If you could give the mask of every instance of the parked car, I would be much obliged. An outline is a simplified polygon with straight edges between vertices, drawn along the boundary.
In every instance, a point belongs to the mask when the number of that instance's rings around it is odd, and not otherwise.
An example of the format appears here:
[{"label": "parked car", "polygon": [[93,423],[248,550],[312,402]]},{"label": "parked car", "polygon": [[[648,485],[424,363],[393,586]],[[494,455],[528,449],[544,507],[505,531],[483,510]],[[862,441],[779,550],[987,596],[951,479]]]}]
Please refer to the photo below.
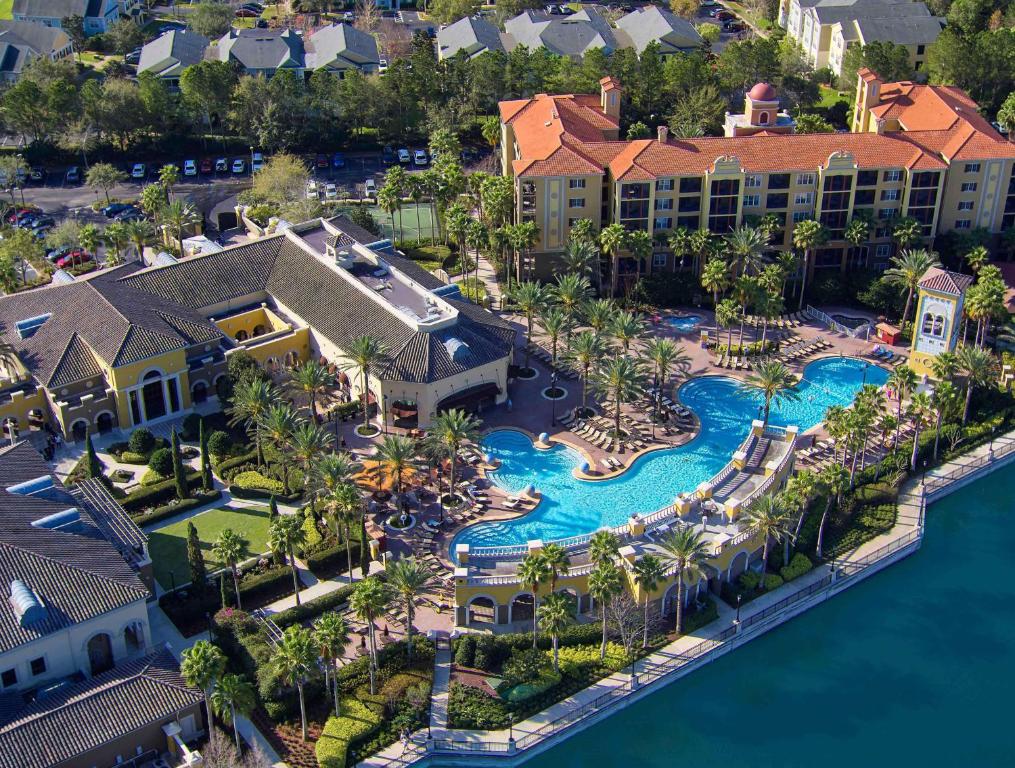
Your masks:
[{"label": "parked car", "polygon": [[124,203],[111,203],[100,210],[106,218],[112,218],[122,212],[135,206]]},{"label": "parked car", "polygon": [[32,219],[31,228],[35,231],[46,230],[56,225],[53,217],[43,215]]},{"label": "parked car", "polygon": [[344,168],[346,164],[344,157],[340,152],[335,152],[332,159],[332,164],[333,168],[337,169]]},{"label": "parked car", "polygon": [[131,174],[131,178],[137,180],[143,180],[146,176],[146,168],[145,164],[141,163],[135,163],[132,167]]},{"label": "parked car", "polygon": [[306,199],[319,199],[319,190],[316,181],[311,179],[307,184],[306,191]]},{"label": "parked car", "polygon": [[67,171],[65,175],[65,182],[75,184],[80,182],[80,169],[76,166],[71,166]]},{"label": "parked car", "polygon": [[142,51],[141,47],[133,50],[125,55],[125,62],[128,64],[135,65],[139,64],[141,56]]},{"label": "parked car", "polygon": [[129,208],[121,212],[114,217],[114,221],[121,222],[126,222],[140,220],[146,218],[144,212],[134,206],[130,206]]},{"label": "parked car", "polygon": [[196,176],[198,172],[196,161],[192,159],[184,160],[183,169],[183,175],[187,177]]},{"label": "parked car", "polygon": [[42,182],[45,178],[47,174],[46,169],[39,167],[32,167],[29,175],[31,180],[35,182]]},{"label": "parked car", "polygon": [[250,9],[246,8],[239,8],[234,12],[234,16],[238,18],[256,18],[260,16],[260,13]]},{"label": "parked car", "polygon": [[216,173],[223,173],[228,171],[228,162],[227,158],[217,158],[215,161],[214,168]]},{"label": "parked car", "polygon": [[382,162],[386,164],[391,164],[396,162],[396,156],[393,147],[390,145],[385,145],[382,152]]},{"label": "parked car", "polygon": [[263,153],[259,152],[252,153],[251,166],[251,173],[256,172],[263,168],[264,162],[264,158]]},{"label": "parked car", "polygon": [[351,23],[355,21],[355,15],[353,11],[345,11],[340,14],[341,21]]},{"label": "parked car", "polygon": [[744,31],[746,29],[746,25],[742,22],[735,19],[722,21],[722,31],[731,33]]},{"label": "parked car", "polygon": [[365,180],[364,187],[365,197],[376,197],[377,189],[375,180],[373,178],[369,178]]},{"label": "parked car", "polygon": [[422,167],[427,165],[429,161],[426,151],[421,149],[415,150],[413,161],[416,166]]},{"label": "parked car", "polygon": [[233,174],[244,174],[246,171],[246,163],[245,159],[241,158],[237,158],[233,160],[231,168]]},{"label": "parked car", "polygon": [[77,258],[80,258],[86,252],[82,249],[69,246],[62,246],[59,248],[53,249],[49,249],[46,254],[46,258],[50,261],[55,263],[60,259],[69,255],[73,255]]},{"label": "parked car", "polygon": [[334,200],[338,198],[338,193],[336,185],[333,183],[327,183],[325,186],[325,200]]},{"label": "parked car", "polygon": [[259,29],[265,29],[269,27],[268,22],[265,18],[260,18],[255,21],[255,27]]},{"label": "parked car", "polygon": [[5,221],[10,224],[14,224],[27,217],[37,215],[41,213],[41,209],[35,206],[23,206],[7,214]]},{"label": "parked car", "polygon": [[201,158],[199,169],[201,174],[209,174],[213,172],[214,168],[214,164],[211,158]]},{"label": "parked car", "polygon": [[55,263],[56,267],[62,269],[71,267],[92,261],[92,255],[84,251],[76,250],[58,259]]},{"label": "parked car", "polygon": [[329,160],[327,155],[322,153],[318,153],[315,158],[315,164],[318,169],[327,169],[329,166]]},{"label": "parked car", "polygon": [[388,68],[388,62],[386,58],[380,58],[378,64],[379,64],[378,68],[378,72],[382,74],[387,72]]},{"label": "parked car", "polygon": [[404,164],[409,164],[411,161],[411,154],[407,148],[402,148],[398,150],[398,159],[399,163]]}]

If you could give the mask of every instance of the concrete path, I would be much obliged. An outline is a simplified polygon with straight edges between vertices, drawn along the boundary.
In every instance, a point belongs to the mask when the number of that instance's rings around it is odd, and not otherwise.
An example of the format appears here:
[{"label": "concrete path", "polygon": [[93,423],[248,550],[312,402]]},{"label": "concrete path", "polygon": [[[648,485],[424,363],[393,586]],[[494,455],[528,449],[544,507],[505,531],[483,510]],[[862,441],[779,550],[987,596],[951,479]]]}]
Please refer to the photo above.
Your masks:
[{"label": "concrete path", "polygon": [[432,729],[446,729],[448,725],[448,703],[452,661],[453,661],[450,639],[446,634],[440,634],[437,639],[437,644],[431,700],[430,723]]}]

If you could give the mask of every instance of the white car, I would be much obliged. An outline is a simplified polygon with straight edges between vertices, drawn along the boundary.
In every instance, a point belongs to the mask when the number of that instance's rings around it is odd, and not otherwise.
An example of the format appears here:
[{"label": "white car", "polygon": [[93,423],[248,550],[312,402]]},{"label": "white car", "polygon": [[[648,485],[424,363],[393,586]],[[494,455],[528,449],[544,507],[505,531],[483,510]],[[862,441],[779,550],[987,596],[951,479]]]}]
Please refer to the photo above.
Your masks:
[{"label": "white car", "polygon": [[427,165],[428,161],[427,154],[425,150],[420,149],[415,151],[414,156],[414,165],[419,166],[423,166]]},{"label": "white car", "polygon": [[380,58],[379,63],[378,72],[382,74],[388,70],[388,61],[384,58]]},{"label": "white car", "polygon": [[246,164],[245,160],[241,158],[238,158],[233,161],[232,166],[232,174],[241,174],[245,173],[246,169]]},{"label": "white car", "polygon": [[146,168],[145,164],[141,163],[135,163],[132,168],[131,173],[131,178],[136,179],[144,179],[146,176]]},{"label": "white car", "polygon": [[319,192],[317,184],[315,180],[310,180],[307,185],[306,190],[306,199],[319,199]]},{"label": "white car", "polygon": [[254,152],[252,156],[251,171],[254,173],[258,172],[264,166],[264,161],[263,154],[259,152]]},{"label": "white car", "polygon": [[188,177],[197,175],[198,171],[197,165],[195,160],[189,159],[191,160],[185,160],[183,166],[183,175]]},{"label": "white car", "polygon": [[410,153],[407,148],[400,148],[397,154],[399,163],[404,164],[409,164],[412,158]]},{"label": "white car", "polygon": [[375,181],[372,177],[365,180],[364,187],[365,197],[376,197],[377,189]]},{"label": "white car", "polygon": [[333,183],[328,183],[325,187],[325,199],[330,200],[334,200],[338,198],[337,186]]}]

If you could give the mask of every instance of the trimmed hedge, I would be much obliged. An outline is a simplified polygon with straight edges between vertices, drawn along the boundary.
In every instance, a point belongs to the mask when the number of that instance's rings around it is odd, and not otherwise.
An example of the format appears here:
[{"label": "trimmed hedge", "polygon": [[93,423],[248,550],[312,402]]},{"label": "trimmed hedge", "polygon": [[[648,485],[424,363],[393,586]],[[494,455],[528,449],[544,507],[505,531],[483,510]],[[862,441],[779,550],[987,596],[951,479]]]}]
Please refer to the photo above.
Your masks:
[{"label": "trimmed hedge", "polygon": [[[275,614],[272,619],[276,625],[283,629],[290,625],[298,623],[304,623],[328,611],[334,610],[346,604],[355,588],[356,583],[345,585],[331,592]],[[387,578],[383,571],[374,575],[383,581]]]},{"label": "trimmed hedge", "polygon": [[[490,671],[496,670],[514,651],[532,648],[532,633],[509,633],[497,636],[489,635],[480,635],[472,641],[464,640],[470,635],[464,635],[453,640],[453,648],[457,655],[459,645],[463,642],[469,643],[475,642],[474,660],[475,668]],[[558,637],[560,647],[587,645],[600,645],[602,638],[601,626],[597,623],[572,625],[563,630]],[[552,639],[544,633],[540,633],[536,646],[543,650],[552,649]]]},{"label": "trimmed hedge", "polygon": [[315,748],[316,757],[320,768],[346,768],[349,746],[355,741],[365,738],[381,727],[383,717],[367,705],[351,697],[341,699],[340,709],[343,715],[329,717]]},{"label": "trimmed hedge", "polygon": [[284,486],[282,482],[268,477],[255,470],[247,470],[238,474],[232,479],[231,490],[237,489],[244,492],[259,492],[264,495],[282,496],[284,492]]},{"label": "trimmed hedge", "polygon": [[221,477],[225,478],[225,474],[232,469],[248,463],[255,463],[257,458],[256,448],[255,449],[241,455],[215,463],[214,468],[217,474]]},{"label": "trimmed hedge", "polygon": [[789,564],[781,568],[779,572],[784,582],[789,582],[803,575],[814,567],[811,561],[803,552],[797,552],[792,558]]},{"label": "trimmed hedge", "polygon": [[199,493],[195,497],[157,507],[150,512],[136,516],[132,519],[139,526],[150,525],[202,505],[221,498],[221,491],[216,490],[206,493]]},{"label": "trimmed hedge", "polygon": [[[172,478],[149,486],[143,487],[129,494],[120,502],[122,507],[129,513],[137,513],[141,510],[152,507],[156,507],[172,498],[176,497],[175,481]],[[187,480],[189,488],[193,489],[200,486],[200,472],[192,472],[187,474]]]},{"label": "trimmed hedge", "polygon": [[[347,571],[348,559],[345,544],[341,543],[332,547],[305,554],[303,559],[309,570],[317,577],[322,579],[329,578]],[[357,567],[360,561],[360,545],[359,541],[352,541],[351,552],[353,567]]]},{"label": "trimmed hedge", "polygon": [[148,465],[148,457],[143,454],[135,453],[127,450],[122,452],[119,456],[120,461],[127,464],[144,465]]}]

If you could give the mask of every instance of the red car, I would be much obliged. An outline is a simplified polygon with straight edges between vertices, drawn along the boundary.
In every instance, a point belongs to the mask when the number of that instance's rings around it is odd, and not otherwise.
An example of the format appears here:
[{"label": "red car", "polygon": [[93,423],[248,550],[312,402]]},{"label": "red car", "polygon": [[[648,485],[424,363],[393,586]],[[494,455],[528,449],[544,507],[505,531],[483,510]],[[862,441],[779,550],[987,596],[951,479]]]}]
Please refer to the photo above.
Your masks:
[{"label": "red car", "polygon": [[316,167],[319,169],[327,169],[329,166],[329,157],[325,154],[317,154],[315,160]]},{"label": "red car", "polygon": [[204,158],[200,161],[199,170],[201,174],[209,174],[213,172],[214,168],[213,162],[211,158]]},{"label": "red car", "polygon": [[88,262],[92,260],[92,255],[83,251],[73,251],[57,260],[56,267],[60,269],[68,268]]},{"label": "red car", "polygon": [[31,214],[39,213],[42,211],[38,207],[32,206],[18,208],[7,215],[5,221],[10,224],[13,224]]}]

